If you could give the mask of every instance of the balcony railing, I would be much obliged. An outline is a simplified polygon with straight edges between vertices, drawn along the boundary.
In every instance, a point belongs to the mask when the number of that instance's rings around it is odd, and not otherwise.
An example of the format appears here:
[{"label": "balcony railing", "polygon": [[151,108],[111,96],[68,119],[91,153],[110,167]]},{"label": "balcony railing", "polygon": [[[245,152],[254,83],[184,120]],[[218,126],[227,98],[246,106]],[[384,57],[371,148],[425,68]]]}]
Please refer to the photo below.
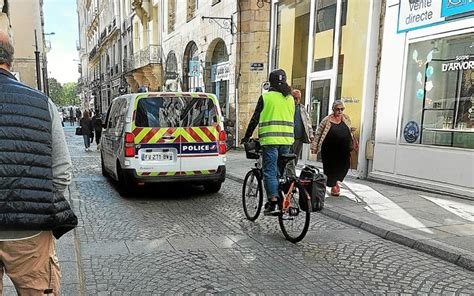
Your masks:
[{"label": "balcony railing", "polygon": [[160,45],[149,45],[144,49],[136,53],[128,60],[124,60],[124,68],[126,72],[133,70],[138,69],[151,64],[162,64],[162,49]]},{"label": "balcony railing", "polygon": [[89,60],[91,60],[96,56],[97,52],[97,46],[94,46],[94,47],[89,54]]}]

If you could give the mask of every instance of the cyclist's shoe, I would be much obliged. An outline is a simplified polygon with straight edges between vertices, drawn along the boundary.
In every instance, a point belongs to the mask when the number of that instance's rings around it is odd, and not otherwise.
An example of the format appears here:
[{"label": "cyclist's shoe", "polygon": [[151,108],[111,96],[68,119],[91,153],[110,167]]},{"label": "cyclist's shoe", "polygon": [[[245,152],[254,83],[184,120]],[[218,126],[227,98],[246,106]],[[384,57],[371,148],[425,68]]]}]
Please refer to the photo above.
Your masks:
[{"label": "cyclist's shoe", "polygon": [[266,202],[264,208],[264,212],[263,212],[265,216],[279,216],[277,215],[281,212],[280,211],[278,208],[278,202],[276,201],[268,201],[270,202]]}]

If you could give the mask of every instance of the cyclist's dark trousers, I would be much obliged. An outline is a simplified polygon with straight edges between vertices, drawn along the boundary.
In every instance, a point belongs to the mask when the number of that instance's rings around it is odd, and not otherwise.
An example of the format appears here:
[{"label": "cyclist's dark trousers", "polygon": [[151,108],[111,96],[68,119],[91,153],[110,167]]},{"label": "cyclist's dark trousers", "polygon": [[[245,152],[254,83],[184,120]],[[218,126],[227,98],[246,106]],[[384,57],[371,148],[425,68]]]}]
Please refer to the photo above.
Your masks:
[{"label": "cyclist's dark trousers", "polygon": [[268,199],[271,199],[273,197],[278,197],[278,177],[279,173],[278,164],[278,159],[279,155],[286,154],[290,152],[291,145],[262,145],[263,155],[263,167],[264,183]]},{"label": "cyclist's dark trousers", "polygon": [[100,141],[102,130],[95,130],[95,140],[97,145],[101,144],[100,143]]}]

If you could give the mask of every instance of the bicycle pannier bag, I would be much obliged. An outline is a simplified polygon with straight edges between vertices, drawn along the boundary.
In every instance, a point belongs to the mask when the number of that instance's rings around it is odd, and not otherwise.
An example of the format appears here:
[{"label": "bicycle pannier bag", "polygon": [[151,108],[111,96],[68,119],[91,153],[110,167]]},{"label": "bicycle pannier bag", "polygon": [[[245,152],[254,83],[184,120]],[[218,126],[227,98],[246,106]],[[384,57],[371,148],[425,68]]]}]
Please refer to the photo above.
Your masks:
[{"label": "bicycle pannier bag", "polygon": [[[303,185],[311,197],[311,201],[312,211],[321,211],[324,207],[326,188],[327,176],[321,173],[319,169],[315,167],[310,165],[306,165],[303,169],[300,174],[300,180]],[[304,210],[306,210],[307,204],[306,199],[300,199],[300,207]]]},{"label": "bicycle pannier bag", "polygon": [[75,131],[75,135],[83,135],[82,128],[83,127],[77,127]]}]

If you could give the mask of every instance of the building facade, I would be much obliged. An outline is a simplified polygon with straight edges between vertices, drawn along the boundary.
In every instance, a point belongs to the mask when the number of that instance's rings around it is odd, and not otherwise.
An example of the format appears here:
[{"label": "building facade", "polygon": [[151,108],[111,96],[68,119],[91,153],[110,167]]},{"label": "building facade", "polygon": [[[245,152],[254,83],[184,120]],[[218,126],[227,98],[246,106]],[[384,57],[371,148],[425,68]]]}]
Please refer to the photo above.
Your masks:
[{"label": "building facade", "polygon": [[[272,5],[270,68],[283,68],[287,73],[289,85],[302,91],[302,101],[311,115],[314,130],[323,118],[332,112],[331,107],[335,99],[342,99],[346,104],[345,114],[350,116],[353,126],[357,128],[355,135],[361,144],[358,152],[351,152],[352,166],[361,178],[367,176],[369,165],[366,154],[366,143],[371,139],[375,95],[374,86],[376,78],[378,40],[381,10],[381,0],[273,0]],[[317,161],[317,156],[310,153],[308,144],[304,146],[302,160]]]},{"label": "building facade", "polygon": [[203,1],[189,0],[185,1],[168,0],[162,1],[163,5],[164,18],[162,40],[164,56],[163,90],[202,91],[213,93],[219,98],[221,108],[231,136],[237,142],[244,132],[261,93],[261,84],[267,80],[268,66],[269,26],[269,7],[259,7],[257,1],[221,1],[213,0]]},{"label": "building facade", "polygon": [[126,84],[124,75],[122,59],[123,54],[122,49],[122,36],[127,33],[128,26],[126,25],[129,15],[125,15],[123,11],[130,12],[131,1],[115,0],[108,1],[104,0],[77,0],[77,9],[79,24],[79,41],[78,48],[80,59],[80,63],[79,67],[81,76],[78,83],[79,87],[81,100],[84,108],[97,110],[101,113],[106,112],[111,100],[122,92]]},{"label": "building facade", "polygon": [[377,107],[374,156],[370,178],[387,180],[474,197],[474,24],[474,2],[449,0],[415,2],[411,3],[397,0],[387,0],[384,25]]},{"label": "building facade", "polygon": [[[43,0],[30,2],[26,0],[12,1],[3,0],[3,8],[9,8],[9,13],[11,25],[11,29],[15,51],[14,62],[12,66],[12,71],[20,81],[33,88],[47,92],[47,82],[46,53],[49,47],[45,41],[43,11]],[[38,53],[39,62],[36,61],[35,51],[39,52]]]},{"label": "building facade", "polygon": [[[260,7],[258,1],[244,0],[240,1],[196,0],[78,0],[78,13],[80,33],[80,48],[82,76],[80,80],[82,98],[84,102],[92,102],[102,113],[106,111],[111,99],[123,92],[135,92],[142,88],[151,91],[201,91],[214,93],[219,97],[223,113],[231,129],[231,134],[235,142],[245,129],[261,92],[261,85],[266,79],[268,71],[268,59],[270,6]],[[121,62],[117,69],[117,56]]]}]

